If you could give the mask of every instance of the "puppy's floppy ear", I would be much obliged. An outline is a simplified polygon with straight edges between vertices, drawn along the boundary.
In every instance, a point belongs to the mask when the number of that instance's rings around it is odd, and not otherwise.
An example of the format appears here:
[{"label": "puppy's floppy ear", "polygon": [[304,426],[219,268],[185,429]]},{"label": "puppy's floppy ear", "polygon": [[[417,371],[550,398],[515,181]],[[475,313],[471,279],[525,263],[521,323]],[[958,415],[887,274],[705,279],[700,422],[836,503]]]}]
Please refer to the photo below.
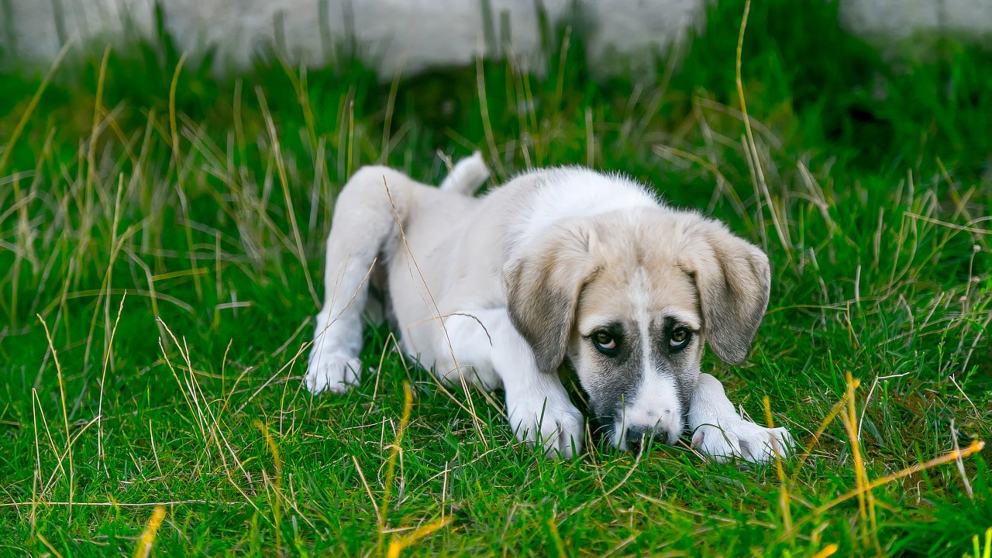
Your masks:
[{"label": "puppy's floppy ear", "polygon": [[722,224],[708,220],[702,220],[689,230],[691,237],[689,248],[683,252],[688,260],[685,265],[694,276],[699,294],[706,338],[715,353],[725,362],[737,364],[745,359],[767,307],[770,288],[770,268],[767,256],[756,246],[732,234]]},{"label": "puppy's floppy ear", "polygon": [[540,371],[550,373],[556,372],[564,359],[575,316],[580,291],[595,270],[590,252],[593,232],[577,223],[554,226],[544,237],[523,248],[522,255],[510,261],[504,269],[509,314],[514,325],[532,348]]}]

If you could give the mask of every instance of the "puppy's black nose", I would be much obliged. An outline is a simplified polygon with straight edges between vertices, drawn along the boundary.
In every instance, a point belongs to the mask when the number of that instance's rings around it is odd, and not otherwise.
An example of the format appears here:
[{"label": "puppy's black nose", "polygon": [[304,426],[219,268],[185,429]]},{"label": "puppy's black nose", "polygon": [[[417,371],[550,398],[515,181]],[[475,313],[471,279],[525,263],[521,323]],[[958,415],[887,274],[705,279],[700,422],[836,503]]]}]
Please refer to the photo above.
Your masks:
[{"label": "puppy's black nose", "polygon": [[653,430],[642,426],[633,426],[626,429],[625,438],[627,446],[631,451],[640,451],[642,445],[646,445],[653,437],[654,433]]}]

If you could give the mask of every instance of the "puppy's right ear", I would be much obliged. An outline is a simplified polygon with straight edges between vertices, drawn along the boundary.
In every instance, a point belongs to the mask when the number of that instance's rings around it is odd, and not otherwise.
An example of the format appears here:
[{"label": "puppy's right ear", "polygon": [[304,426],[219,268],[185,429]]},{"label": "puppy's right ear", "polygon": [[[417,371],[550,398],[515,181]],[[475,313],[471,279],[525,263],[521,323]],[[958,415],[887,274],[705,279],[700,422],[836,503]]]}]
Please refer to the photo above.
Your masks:
[{"label": "puppy's right ear", "polygon": [[504,270],[504,280],[507,294],[509,314],[514,325],[532,348],[538,368],[541,372],[555,373],[564,359],[570,335],[574,324],[577,304],[581,289],[595,271],[590,252],[593,232],[577,224],[556,225],[542,238],[525,247],[522,254],[508,263]]},{"label": "puppy's right ear", "polygon": [[765,312],[769,298],[771,276],[768,258],[760,248],[730,233],[724,225],[710,220],[699,220],[694,229],[694,244],[686,250],[685,266],[695,277],[703,317],[706,340],[719,358],[731,364],[739,364],[745,359]]}]

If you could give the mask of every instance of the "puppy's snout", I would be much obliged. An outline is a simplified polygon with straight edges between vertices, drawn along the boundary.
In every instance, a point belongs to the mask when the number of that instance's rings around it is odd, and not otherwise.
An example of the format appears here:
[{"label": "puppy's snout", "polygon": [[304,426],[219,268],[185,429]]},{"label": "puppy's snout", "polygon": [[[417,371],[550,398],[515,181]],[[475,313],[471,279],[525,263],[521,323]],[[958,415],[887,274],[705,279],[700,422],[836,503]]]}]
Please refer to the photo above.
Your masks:
[{"label": "puppy's snout", "polygon": [[636,452],[641,450],[642,446],[646,446],[654,437],[654,430],[641,426],[634,426],[626,429],[625,438],[627,445],[629,449]]},{"label": "puppy's snout", "polygon": [[676,444],[680,433],[680,426],[673,424],[665,424],[664,421],[660,421],[653,426],[639,425],[633,425],[629,427],[624,431],[623,436],[624,441],[627,448],[634,451],[639,451],[642,446],[646,445],[651,441],[666,444]]}]

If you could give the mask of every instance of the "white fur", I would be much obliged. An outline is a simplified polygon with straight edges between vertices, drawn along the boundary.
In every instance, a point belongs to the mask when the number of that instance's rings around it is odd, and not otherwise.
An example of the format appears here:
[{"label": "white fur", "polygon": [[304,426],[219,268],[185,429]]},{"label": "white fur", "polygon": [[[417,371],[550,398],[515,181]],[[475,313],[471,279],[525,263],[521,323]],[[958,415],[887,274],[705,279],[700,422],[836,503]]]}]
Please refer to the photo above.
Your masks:
[{"label": "white fur", "polygon": [[618,447],[626,447],[627,443],[637,441],[625,439],[627,427],[631,425],[648,425],[667,435],[667,443],[671,444],[677,441],[682,432],[682,410],[677,395],[677,391],[674,379],[645,366],[641,383],[634,400],[624,407],[622,421],[617,423],[614,432]]},{"label": "white fur", "polygon": [[682,408],[677,396],[677,390],[674,378],[659,373],[655,365],[651,348],[649,331],[651,316],[648,311],[649,306],[646,271],[642,268],[637,271],[635,280],[630,287],[631,297],[635,304],[635,322],[638,328],[641,342],[641,381],[634,399],[625,405],[622,414],[614,428],[614,436],[619,447],[625,447],[630,442],[635,441],[625,439],[627,428],[632,425],[643,425],[667,433],[667,443],[674,443],[682,432]]},{"label": "white fur", "polygon": [[[447,336],[437,350],[440,357],[434,364],[436,371],[447,383],[458,385],[460,372],[467,380],[487,389],[505,387],[508,417],[515,432],[522,441],[543,444],[546,453],[551,455],[556,452],[568,458],[582,448],[583,421],[581,413],[571,402],[558,376],[540,373],[530,347],[513,326],[506,308],[467,310],[445,318]],[[450,359],[453,352],[455,360]]]},{"label": "white fur", "polygon": [[453,191],[465,195],[473,195],[491,175],[480,154],[477,150],[472,156],[458,162],[452,169],[439,188],[446,191]]},{"label": "white fur", "polygon": [[606,176],[586,169],[569,167],[547,171],[547,185],[537,191],[531,200],[526,219],[522,219],[511,225],[510,235],[523,248],[536,240],[553,225],[567,219],[579,217],[587,217],[618,210],[643,207],[658,208],[659,202],[640,185],[620,176]]},{"label": "white fur", "polygon": [[777,455],[782,456],[787,455],[793,444],[791,436],[785,428],[765,428],[744,419],[737,413],[726,395],[722,384],[712,376],[704,373],[700,375],[699,382],[691,403],[688,415],[689,428],[692,433],[692,445],[704,453],[718,460],[724,460],[735,457],[757,462],[767,462]]}]

